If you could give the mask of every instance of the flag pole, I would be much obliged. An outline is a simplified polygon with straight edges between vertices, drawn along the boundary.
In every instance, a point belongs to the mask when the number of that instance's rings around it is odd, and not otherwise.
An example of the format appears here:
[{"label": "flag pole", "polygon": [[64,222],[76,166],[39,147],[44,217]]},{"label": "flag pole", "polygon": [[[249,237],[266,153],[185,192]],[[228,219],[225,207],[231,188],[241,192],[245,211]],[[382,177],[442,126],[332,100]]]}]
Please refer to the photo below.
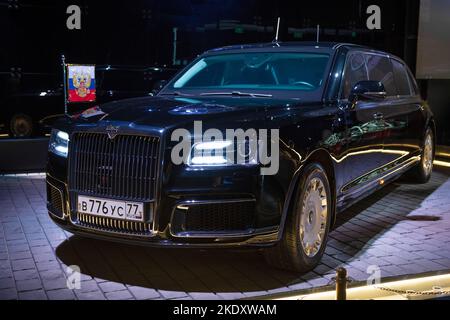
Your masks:
[{"label": "flag pole", "polygon": [[67,95],[67,72],[65,60],[65,56],[63,55],[61,55],[61,59],[63,70],[63,82],[64,100],[64,114],[66,115],[68,114]]}]

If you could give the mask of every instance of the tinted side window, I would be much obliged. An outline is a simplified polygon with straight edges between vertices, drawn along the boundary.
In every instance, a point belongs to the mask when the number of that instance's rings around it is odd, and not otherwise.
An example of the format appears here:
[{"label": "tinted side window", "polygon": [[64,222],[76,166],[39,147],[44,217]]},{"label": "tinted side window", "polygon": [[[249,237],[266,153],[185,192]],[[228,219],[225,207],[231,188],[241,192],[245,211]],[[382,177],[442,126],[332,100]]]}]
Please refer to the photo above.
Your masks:
[{"label": "tinted side window", "polygon": [[396,60],[392,60],[391,59],[394,72],[394,76],[397,89],[399,95],[403,96],[407,96],[411,95],[411,90],[410,83],[408,79],[408,75],[406,70],[403,64]]},{"label": "tinted side window", "polygon": [[368,74],[365,61],[364,55],[360,53],[354,53],[349,56],[347,61],[344,73],[343,94],[343,98],[348,98],[353,87],[360,81],[364,81],[368,80]]},{"label": "tinted side window", "polygon": [[384,86],[388,96],[393,96],[397,95],[397,92],[394,79],[394,76],[390,60],[386,57],[381,56],[377,55],[367,54],[366,57],[366,62],[369,75],[369,80],[377,81],[381,82]]}]

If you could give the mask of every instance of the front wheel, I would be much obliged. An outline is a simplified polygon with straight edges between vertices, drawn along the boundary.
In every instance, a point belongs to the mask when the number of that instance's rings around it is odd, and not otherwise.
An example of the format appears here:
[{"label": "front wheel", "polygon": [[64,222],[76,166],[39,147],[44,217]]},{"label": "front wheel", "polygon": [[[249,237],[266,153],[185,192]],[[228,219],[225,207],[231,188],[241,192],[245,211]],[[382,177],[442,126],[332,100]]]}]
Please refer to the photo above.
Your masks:
[{"label": "front wheel", "polygon": [[331,221],[332,211],[332,199],[329,182],[326,173],[320,164],[315,163],[307,166],[304,171],[299,183],[296,200],[293,210],[287,217],[286,224],[282,239],[275,247],[265,249],[264,254],[267,262],[274,267],[300,272],[306,272],[314,268],[320,261],[325,249]]}]

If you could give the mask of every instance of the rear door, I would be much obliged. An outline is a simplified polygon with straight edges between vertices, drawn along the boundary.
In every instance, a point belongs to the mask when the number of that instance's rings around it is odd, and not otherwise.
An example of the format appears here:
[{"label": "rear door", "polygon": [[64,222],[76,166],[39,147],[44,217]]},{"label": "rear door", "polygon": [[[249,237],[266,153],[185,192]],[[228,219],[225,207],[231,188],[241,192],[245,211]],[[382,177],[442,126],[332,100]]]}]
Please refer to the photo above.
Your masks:
[{"label": "rear door", "polygon": [[390,105],[386,106],[383,111],[384,117],[389,127],[385,140],[385,151],[391,153],[393,159],[401,160],[402,156],[405,159],[416,156],[420,153],[423,129],[425,125],[425,117],[423,116],[422,101],[417,91],[415,83],[409,76],[407,66],[401,61],[392,57],[391,59],[394,75],[395,84],[397,89],[397,95]]}]

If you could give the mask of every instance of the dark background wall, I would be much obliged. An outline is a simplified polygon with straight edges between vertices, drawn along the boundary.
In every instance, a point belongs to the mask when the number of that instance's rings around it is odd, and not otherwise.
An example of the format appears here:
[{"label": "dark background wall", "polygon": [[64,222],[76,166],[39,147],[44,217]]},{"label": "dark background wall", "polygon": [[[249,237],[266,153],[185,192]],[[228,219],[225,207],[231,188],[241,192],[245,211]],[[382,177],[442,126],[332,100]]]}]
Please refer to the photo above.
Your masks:
[{"label": "dark background wall", "polygon": [[[178,28],[178,58],[181,62],[189,60],[208,48],[239,43],[270,41],[274,38],[274,27],[278,16],[282,17],[280,40],[315,40],[315,26],[320,23],[322,29],[321,40],[346,41],[367,44],[415,60],[413,50],[405,52],[409,45],[407,33],[416,31],[417,12],[405,13],[416,10],[418,0],[389,1],[375,0],[313,1],[237,0],[134,0],[127,1],[49,0],[34,1],[26,0],[0,0],[0,34],[2,41],[0,48],[0,65],[4,71],[17,66],[30,71],[35,70],[44,71],[58,68],[58,56],[64,52],[70,61],[102,64],[163,65],[172,63],[173,27]],[[371,31],[366,28],[366,8],[372,4],[379,4],[382,10],[382,31]],[[71,30],[66,29],[66,7],[71,4],[80,5],[82,12],[82,30]]]},{"label": "dark background wall", "polygon": [[423,80],[422,85],[425,90],[428,102],[432,109],[436,120],[436,128],[439,144],[447,146],[445,154],[449,155],[450,153],[450,80],[441,79]]}]

